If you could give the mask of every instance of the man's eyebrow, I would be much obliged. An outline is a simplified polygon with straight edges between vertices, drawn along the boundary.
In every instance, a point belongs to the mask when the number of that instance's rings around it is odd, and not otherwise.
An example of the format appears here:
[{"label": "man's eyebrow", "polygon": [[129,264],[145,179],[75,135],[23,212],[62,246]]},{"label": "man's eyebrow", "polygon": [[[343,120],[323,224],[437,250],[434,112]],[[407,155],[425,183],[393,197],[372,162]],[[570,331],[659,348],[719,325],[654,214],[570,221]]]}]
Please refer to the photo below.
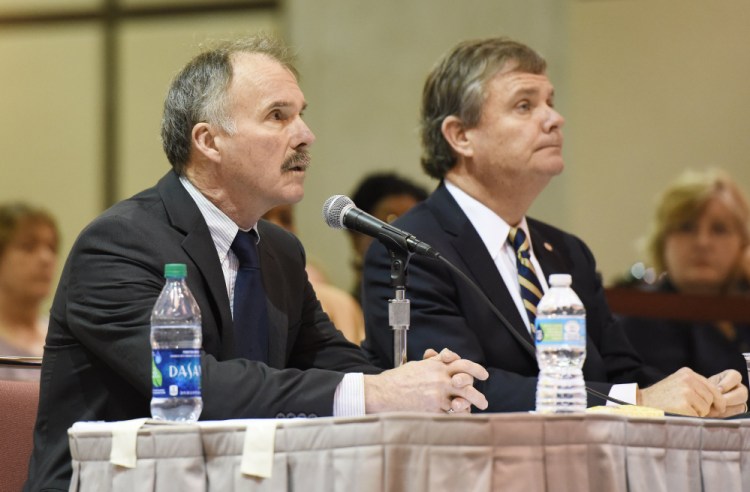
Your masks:
[{"label": "man's eyebrow", "polygon": [[[512,90],[512,97],[523,97],[536,96],[545,92],[542,88],[536,87],[522,87]],[[554,88],[549,91],[549,97],[554,99],[555,93]]]},{"label": "man's eyebrow", "polygon": [[529,96],[538,94],[540,91],[538,88],[534,87],[523,87],[523,86],[513,90],[512,93],[515,96]]},{"label": "man's eyebrow", "polygon": [[[281,109],[293,107],[297,104],[293,103],[294,102],[279,100],[281,101],[275,101],[269,104],[265,110],[270,111],[277,109]],[[306,102],[301,106],[301,111],[303,111],[308,107]]]}]

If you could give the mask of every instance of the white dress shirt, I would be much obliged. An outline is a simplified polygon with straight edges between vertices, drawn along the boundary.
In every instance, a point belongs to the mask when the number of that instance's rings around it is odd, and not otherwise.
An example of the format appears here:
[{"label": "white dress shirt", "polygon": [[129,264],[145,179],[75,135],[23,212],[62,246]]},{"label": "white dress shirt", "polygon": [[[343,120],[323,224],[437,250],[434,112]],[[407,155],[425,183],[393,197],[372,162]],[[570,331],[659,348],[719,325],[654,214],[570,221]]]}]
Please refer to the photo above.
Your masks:
[{"label": "white dress shirt", "polygon": [[[516,253],[513,247],[507,239],[512,226],[508,224],[500,217],[487,207],[447,180],[445,180],[446,187],[470,221],[478,233],[495,264],[526,326],[530,327],[528,316],[521,297],[516,260]],[[517,227],[525,232],[530,248],[530,259],[544,294],[548,289],[548,285],[539,263],[534,253],[533,246],[525,216]]]},{"label": "white dress shirt", "polygon": [[[453,197],[478,233],[495,264],[526,326],[530,327],[528,316],[521,296],[516,263],[516,252],[507,239],[511,226],[486,206],[466,193],[446,178],[445,183],[446,188]],[[517,227],[523,229],[529,242],[530,250],[530,259],[544,294],[548,289],[548,284],[543,271],[534,253],[531,235],[528,228],[525,216]],[[636,383],[613,385],[608,394],[613,397],[631,403],[636,404]]]},{"label": "white dress shirt", "polygon": [[[239,260],[230,247],[240,227],[194,187],[186,177],[182,176],[180,182],[195,202],[206,222],[220,261],[232,313],[233,309],[234,288],[239,264]],[[363,373],[347,373],[335,391],[333,412],[333,416],[360,416],[365,414],[364,382]],[[255,224],[251,229],[258,233],[258,241],[262,240]]]}]

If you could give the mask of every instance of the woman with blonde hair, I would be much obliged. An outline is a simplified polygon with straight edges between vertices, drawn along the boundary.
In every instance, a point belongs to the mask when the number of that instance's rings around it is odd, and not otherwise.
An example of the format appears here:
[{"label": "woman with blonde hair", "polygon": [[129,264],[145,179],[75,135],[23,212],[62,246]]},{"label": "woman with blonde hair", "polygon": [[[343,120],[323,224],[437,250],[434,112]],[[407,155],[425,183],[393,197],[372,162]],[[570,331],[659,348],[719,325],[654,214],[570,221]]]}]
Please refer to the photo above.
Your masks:
[{"label": "woman with blonde hair", "polygon": [[[702,172],[685,172],[663,192],[658,204],[648,243],[648,249],[654,266],[659,274],[658,281],[652,288],[662,292],[674,292],[707,296],[705,303],[710,301],[710,296],[744,294],[747,290],[747,276],[742,267],[749,254],[750,234],[748,227],[750,209],[746,196],[735,182],[724,171],[712,169]],[[709,376],[728,368],[737,369],[743,376],[744,384],[748,385],[746,365],[741,354],[750,350],[750,326],[737,325],[721,320],[710,322],[692,322],[672,320],[625,317],[622,322],[629,338],[646,363],[669,374],[686,365],[700,374]]]},{"label": "woman with blonde hair", "polygon": [[746,279],[742,268],[743,256],[748,249],[750,212],[747,199],[742,191],[725,172],[718,170],[709,170],[703,173],[686,172],[664,192],[657,208],[654,224],[648,242],[648,249],[656,271],[664,273],[678,291],[689,293],[726,294],[746,286]]},{"label": "woman with blonde hair", "polygon": [[[43,302],[51,291],[57,264],[58,242],[58,231],[54,219],[45,211],[23,203],[0,205],[0,356],[42,356],[48,318],[40,313]],[[0,366],[0,378],[26,379],[25,375],[38,378],[37,372]]]}]

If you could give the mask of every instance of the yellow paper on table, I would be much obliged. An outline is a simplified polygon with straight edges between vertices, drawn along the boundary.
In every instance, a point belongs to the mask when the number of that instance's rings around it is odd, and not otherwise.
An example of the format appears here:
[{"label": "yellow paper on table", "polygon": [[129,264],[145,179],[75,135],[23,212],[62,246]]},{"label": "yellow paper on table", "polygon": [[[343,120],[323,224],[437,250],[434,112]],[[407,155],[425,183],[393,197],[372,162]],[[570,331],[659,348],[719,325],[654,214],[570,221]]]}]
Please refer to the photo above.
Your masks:
[{"label": "yellow paper on table", "polygon": [[621,405],[619,406],[597,406],[586,409],[586,413],[596,413],[617,415],[621,415],[629,417],[650,418],[659,418],[664,417],[664,411],[660,409],[645,406],[627,405]]}]

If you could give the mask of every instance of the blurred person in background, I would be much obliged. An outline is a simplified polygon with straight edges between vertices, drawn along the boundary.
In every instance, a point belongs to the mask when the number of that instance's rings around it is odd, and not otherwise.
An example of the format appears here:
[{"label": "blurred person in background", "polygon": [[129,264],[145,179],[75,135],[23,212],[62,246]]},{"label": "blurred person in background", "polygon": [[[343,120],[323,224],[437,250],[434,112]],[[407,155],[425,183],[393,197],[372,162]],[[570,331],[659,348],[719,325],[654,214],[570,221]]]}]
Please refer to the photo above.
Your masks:
[{"label": "blurred person in background", "polygon": [[[50,294],[56,270],[59,238],[56,223],[52,216],[45,211],[24,203],[0,204],[0,356],[41,356],[47,331],[48,317],[41,313],[42,304]],[[0,377],[15,379],[38,379],[39,372],[0,366]]]},{"label": "blurred person in background", "polygon": [[[426,199],[428,194],[424,188],[394,173],[388,172],[376,173],[365,176],[357,186],[351,197],[355,205],[362,210],[387,223],[391,223],[418,203]],[[352,230],[347,229],[354,252],[352,264],[355,275],[355,279],[352,294],[359,302],[360,297],[363,263],[363,258],[373,239],[368,236]]]},{"label": "blurred person in background", "polygon": [[[306,270],[308,278],[314,289],[323,309],[328,315],[334,324],[344,335],[351,342],[359,345],[364,337],[364,316],[357,300],[347,292],[331,284],[323,269],[313,260],[307,258]],[[263,215],[263,218],[297,235],[294,204],[284,204],[273,208]]]},{"label": "blurred person in background", "polygon": [[[729,175],[720,170],[711,169],[703,172],[686,171],[663,192],[657,206],[653,223],[647,242],[647,249],[657,275],[656,283],[642,288],[663,292],[718,296],[747,293],[747,278],[743,265],[750,256],[748,221],[750,216],[747,197]],[[622,317],[623,325],[630,340],[646,363],[668,373],[685,366],[707,377],[729,367],[737,370],[743,377],[744,385],[748,384],[746,365],[742,353],[750,351],[750,326],[735,324],[728,321],[696,322],[636,317]]]},{"label": "blurred person in background", "polygon": [[742,277],[740,284],[744,291],[750,291],[750,247],[746,247],[741,261],[741,269]]}]

